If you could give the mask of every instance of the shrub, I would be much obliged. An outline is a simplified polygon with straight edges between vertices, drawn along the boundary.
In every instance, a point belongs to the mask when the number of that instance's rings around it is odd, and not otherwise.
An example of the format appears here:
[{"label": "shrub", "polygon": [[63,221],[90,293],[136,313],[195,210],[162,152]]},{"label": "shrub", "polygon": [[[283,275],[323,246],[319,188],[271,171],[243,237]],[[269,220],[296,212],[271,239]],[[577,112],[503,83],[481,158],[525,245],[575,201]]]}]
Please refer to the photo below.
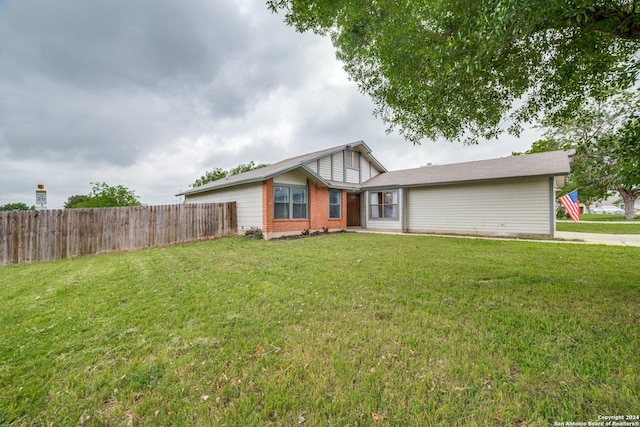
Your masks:
[{"label": "shrub", "polygon": [[567,219],[569,218],[568,214],[564,208],[562,207],[561,207],[557,210],[556,215],[556,219]]},{"label": "shrub", "polygon": [[245,237],[251,238],[253,239],[260,240],[264,239],[263,230],[260,228],[254,227],[252,227],[245,231]]}]

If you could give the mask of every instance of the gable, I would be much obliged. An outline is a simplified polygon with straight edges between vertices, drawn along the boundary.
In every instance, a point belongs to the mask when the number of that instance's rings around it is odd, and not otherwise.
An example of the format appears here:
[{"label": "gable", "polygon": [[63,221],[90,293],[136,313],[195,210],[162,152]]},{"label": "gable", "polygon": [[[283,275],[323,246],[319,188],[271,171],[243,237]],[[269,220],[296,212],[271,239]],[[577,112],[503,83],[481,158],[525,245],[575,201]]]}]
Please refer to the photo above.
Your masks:
[{"label": "gable", "polygon": [[304,165],[309,169],[325,180],[334,183],[360,184],[386,171],[386,170],[371,154],[367,147],[362,145],[348,146],[339,151],[333,152],[308,162]]},{"label": "gable", "polygon": [[286,159],[262,168],[232,176],[178,193],[176,196],[184,196],[217,190],[223,188],[250,183],[261,182],[295,169],[305,169],[311,177],[328,185],[328,181],[361,183],[362,179],[359,175],[357,181],[352,174],[349,181],[345,180],[346,173],[344,165],[345,154],[347,150],[357,151],[368,163],[369,168],[374,167],[379,173],[387,171],[371,154],[369,147],[362,140],[348,144],[334,147]]}]

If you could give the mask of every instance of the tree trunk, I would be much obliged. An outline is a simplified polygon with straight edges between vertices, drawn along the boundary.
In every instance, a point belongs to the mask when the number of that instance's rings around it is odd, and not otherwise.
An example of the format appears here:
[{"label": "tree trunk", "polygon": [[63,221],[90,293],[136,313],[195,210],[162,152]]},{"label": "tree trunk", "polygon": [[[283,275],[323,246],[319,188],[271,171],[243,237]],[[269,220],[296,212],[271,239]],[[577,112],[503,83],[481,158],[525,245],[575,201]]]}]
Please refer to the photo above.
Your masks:
[{"label": "tree trunk", "polygon": [[630,220],[634,219],[636,215],[635,208],[635,202],[638,197],[640,197],[640,189],[625,189],[621,187],[618,187],[617,190],[622,197],[624,202],[625,210],[625,219]]}]

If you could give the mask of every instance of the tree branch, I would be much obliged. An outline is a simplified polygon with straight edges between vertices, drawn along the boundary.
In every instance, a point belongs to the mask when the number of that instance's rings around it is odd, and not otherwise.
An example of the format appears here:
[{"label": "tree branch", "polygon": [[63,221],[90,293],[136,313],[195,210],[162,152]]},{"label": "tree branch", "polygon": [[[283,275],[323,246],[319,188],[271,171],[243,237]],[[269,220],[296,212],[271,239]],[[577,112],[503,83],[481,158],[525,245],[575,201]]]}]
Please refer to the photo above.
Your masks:
[{"label": "tree branch", "polygon": [[596,7],[593,11],[587,10],[574,16],[570,17],[567,26],[582,29],[589,29],[598,32],[608,34],[621,39],[628,40],[640,40],[640,14],[636,14],[636,0],[634,0],[631,10],[616,9],[604,7]]}]

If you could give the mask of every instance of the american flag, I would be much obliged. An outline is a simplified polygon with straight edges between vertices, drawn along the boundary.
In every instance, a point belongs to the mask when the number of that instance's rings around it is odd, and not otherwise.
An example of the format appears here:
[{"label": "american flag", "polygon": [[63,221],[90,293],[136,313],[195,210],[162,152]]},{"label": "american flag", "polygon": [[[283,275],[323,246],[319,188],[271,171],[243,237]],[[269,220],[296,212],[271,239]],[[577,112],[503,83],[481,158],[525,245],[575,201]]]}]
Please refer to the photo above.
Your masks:
[{"label": "american flag", "polygon": [[580,215],[580,208],[578,198],[578,190],[574,190],[569,193],[559,198],[559,200],[571,218],[574,222],[578,222]]}]

